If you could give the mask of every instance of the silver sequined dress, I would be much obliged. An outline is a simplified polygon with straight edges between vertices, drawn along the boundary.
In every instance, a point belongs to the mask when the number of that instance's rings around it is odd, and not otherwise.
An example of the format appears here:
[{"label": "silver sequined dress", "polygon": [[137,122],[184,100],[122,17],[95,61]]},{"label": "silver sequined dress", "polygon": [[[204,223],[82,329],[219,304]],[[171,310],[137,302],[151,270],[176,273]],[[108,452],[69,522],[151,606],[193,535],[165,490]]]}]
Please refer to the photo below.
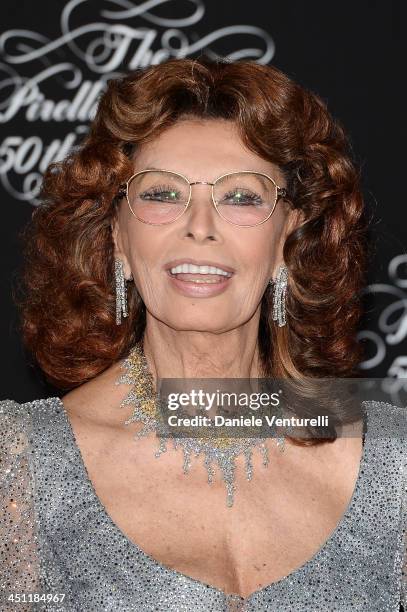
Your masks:
[{"label": "silver sequined dress", "polygon": [[[363,402],[367,429],[358,478],[349,506],[333,533],[312,559],[286,577],[257,591],[244,600],[166,567],[145,553],[126,537],[107,514],[90,481],[63,404],[57,397],[20,404],[9,400],[0,402],[0,495],[0,587],[2,592],[1,611],[35,610],[89,612],[178,612],[269,611],[284,612],[343,611],[396,612],[403,597],[402,572],[406,523],[406,410],[388,404],[375,402]],[[7,601],[9,593],[29,593],[52,595],[66,593],[63,602],[35,602],[31,604]]]}]

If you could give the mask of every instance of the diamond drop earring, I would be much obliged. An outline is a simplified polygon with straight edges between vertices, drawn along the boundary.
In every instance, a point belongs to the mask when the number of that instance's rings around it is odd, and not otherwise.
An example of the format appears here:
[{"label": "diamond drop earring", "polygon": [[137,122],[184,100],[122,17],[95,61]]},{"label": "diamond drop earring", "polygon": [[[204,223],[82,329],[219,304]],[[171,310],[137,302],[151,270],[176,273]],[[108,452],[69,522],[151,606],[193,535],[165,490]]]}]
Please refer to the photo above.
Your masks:
[{"label": "diamond drop earring", "polygon": [[272,319],[278,322],[279,327],[286,325],[286,302],[285,304],[288,275],[288,271],[287,266],[281,265],[277,275],[276,281],[270,280],[270,284],[274,284],[273,301],[273,306]]},{"label": "diamond drop earring", "polygon": [[118,259],[115,259],[115,273],[116,295],[116,324],[120,325],[122,321],[122,317],[126,318],[128,316],[127,297],[127,292],[126,281],[124,275],[124,269],[122,260]]}]

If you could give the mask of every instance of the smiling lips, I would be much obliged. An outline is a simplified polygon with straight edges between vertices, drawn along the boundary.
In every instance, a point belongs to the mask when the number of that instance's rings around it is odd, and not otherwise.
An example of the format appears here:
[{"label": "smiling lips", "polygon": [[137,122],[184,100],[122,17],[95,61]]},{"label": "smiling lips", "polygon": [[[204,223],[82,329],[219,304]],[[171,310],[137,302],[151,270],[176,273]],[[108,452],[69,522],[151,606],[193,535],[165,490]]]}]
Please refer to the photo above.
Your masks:
[{"label": "smiling lips", "polygon": [[203,265],[199,265],[188,263],[183,263],[170,268],[170,274],[180,280],[185,282],[189,282],[211,284],[219,283],[232,276],[232,273],[227,271],[222,268],[215,266]]},{"label": "smiling lips", "polygon": [[168,263],[165,267],[170,276],[184,282],[209,283],[209,284],[223,282],[234,274],[234,269],[228,266],[216,262],[204,261],[199,261],[191,259],[178,259]]},{"label": "smiling lips", "polygon": [[167,272],[173,282],[173,286],[183,294],[190,296],[203,297],[215,295],[225,290],[235,272],[227,266],[223,267],[218,264],[214,264],[207,262],[200,264],[196,262],[178,260],[170,263],[166,266]]}]

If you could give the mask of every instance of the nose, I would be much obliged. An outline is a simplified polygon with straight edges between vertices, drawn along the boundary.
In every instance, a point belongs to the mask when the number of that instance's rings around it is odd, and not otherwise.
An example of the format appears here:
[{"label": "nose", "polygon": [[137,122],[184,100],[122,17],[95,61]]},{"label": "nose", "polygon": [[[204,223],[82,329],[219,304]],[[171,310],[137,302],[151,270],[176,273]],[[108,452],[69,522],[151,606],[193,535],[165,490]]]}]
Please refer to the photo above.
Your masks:
[{"label": "nose", "polygon": [[[220,236],[217,228],[219,216],[213,205],[211,187],[213,183],[203,182],[195,182],[190,184],[195,186],[191,191],[191,198],[188,208],[183,215],[184,221],[182,230],[185,236],[191,237],[200,242],[207,240],[219,240]],[[202,185],[202,187],[196,187],[196,185]]]}]

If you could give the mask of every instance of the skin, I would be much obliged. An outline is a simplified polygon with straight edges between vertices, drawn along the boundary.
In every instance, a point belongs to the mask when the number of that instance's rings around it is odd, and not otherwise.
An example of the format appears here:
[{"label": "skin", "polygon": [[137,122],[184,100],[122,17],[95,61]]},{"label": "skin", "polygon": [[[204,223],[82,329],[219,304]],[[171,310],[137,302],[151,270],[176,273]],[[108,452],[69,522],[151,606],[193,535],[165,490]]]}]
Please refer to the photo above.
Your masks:
[{"label": "skin", "polygon": [[[287,441],[287,451],[281,454],[274,444],[268,444],[270,463],[267,469],[262,466],[260,453],[253,453],[254,476],[251,482],[246,481],[243,457],[237,459],[236,481],[237,491],[233,508],[226,508],[224,484],[218,476],[210,489],[202,459],[195,459],[189,475],[182,474],[180,451],[171,451],[156,459],[157,440],[153,433],[135,443],[133,437],[140,424],[123,425],[133,409],[117,408],[130,389],[127,385],[114,385],[121,372],[118,362],[97,377],[64,396],[63,401],[91,481],[105,510],[127,538],[164,565],[228,593],[238,593],[244,597],[289,574],[309,560],[331,535],[348,505],[355,486],[362,450],[361,437],[340,437],[334,443],[302,448]],[[144,224],[133,217],[124,199],[112,227],[115,244],[115,255],[124,261],[126,278],[133,277],[147,309],[145,353],[153,377],[244,377],[260,375],[256,343],[261,299],[270,278],[275,276],[282,261],[282,249],[286,235],[300,221],[284,202],[279,201],[271,218],[264,224],[251,228],[235,227],[219,217],[211,202],[210,189],[207,185],[195,185],[189,210],[173,224],[158,227]],[[153,166],[181,173],[193,181],[212,181],[225,172],[250,169],[268,174],[282,187],[286,185],[280,170],[244,147],[232,123],[218,120],[206,121],[181,121],[140,149],[134,160],[134,172]],[[166,262],[183,257],[211,260],[231,266],[237,271],[227,290],[218,296],[199,298],[186,297],[173,289],[162,267]]]}]

